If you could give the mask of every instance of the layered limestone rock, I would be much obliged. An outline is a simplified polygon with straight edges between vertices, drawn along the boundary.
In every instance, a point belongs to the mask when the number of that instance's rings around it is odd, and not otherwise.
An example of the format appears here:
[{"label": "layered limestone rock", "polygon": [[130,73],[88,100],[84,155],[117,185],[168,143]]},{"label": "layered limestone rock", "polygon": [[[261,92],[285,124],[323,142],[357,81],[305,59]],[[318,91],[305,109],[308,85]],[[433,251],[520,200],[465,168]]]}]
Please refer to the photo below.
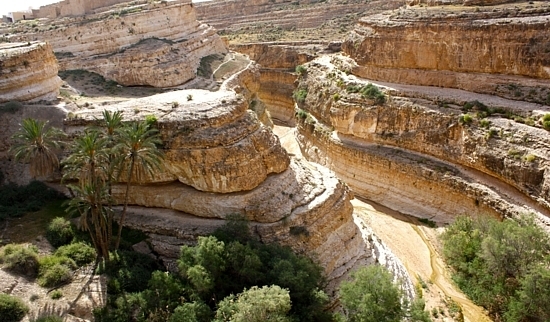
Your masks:
[{"label": "layered limestone rock", "polygon": [[[400,83],[457,88],[535,102],[550,104],[550,40],[550,5],[546,2],[523,2],[513,6],[460,7],[454,6],[432,7],[410,7],[362,18],[353,32],[349,34],[342,46],[344,51],[360,65],[351,71],[361,77],[385,81]],[[518,83],[526,88],[518,89]]]},{"label": "layered limestone rock", "polygon": [[30,31],[12,38],[26,41],[29,40],[42,39],[50,42],[58,58],[61,70],[83,69],[95,72],[126,86],[145,85],[157,87],[168,87],[182,84],[195,77],[201,58],[209,55],[228,52],[225,45],[212,27],[197,22],[194,8],[190,1],[164,1],[160,3],[153,3],[127,7],[120,11],[108,11],[76,18],[66,18],[45,25],[44,29],[38,32]]},{"label": "layered limestone rock", "polygon": [[12,101],[28,101],[53,100],[57,98],[62,80],[57,76],[58,70],[57,62],[50,45],[42,42],[34,42],[32,43],[8,43],[0,44],[0,103]]},{"label": "layered limestone rock", "polygon": [[[229,215],[239,214],[248,219],[255,235],[265,242],[278,242],[317,259],[324,268],[329,280],[328,292],[334,299],[339,281],[355,266],[373,261],[370,247],[353,221],[352,195],[346,185],[327,169],[300,159],[291,159],[269,128],[261,124],[253,111],[249,109],[252,101],[258,100],[255,90],[259,87],[259,72],[252,64],[247,69],[231,77],[215,92],[200,90],[175,91],[109,106],[105,109],[122,111],[124,120],[140,120],[153,114],[163,142],[162,146],[165,156],[164,172],[131,188],[129,197],[132,208],[126,220],[127,225],[147,232],[155,252],[168,262],[178,256],[180,245],[194,242],[198,236],[210,233],[225,222]],[[76,113],[64,122],[67,132],[73,136],[88,126],[99,123],[102,110],[87,109]],[[124,196],[124,186],[113,187],[115,199],[121,201]]]},{"label": "layered limestone rock", "polygon": [[[282,172],[288,167],[289,157],[271,131],[260,123],[253,112],[248,110],[248,103],[243,97],[229,91],[212,92],[204,90],[190,90],[186,91],[171,92],[112,105],[105,109],[112,111],[122,111],[125,120],[140,120],[149,115],[155,115],[165,154],[164,171],[153,178],[149,178],[150,182],[168,182],[176,180],[200,190],[221,193],[250,190],[265,180],[269,174]],[[66,122],[70,132],[81,131],[83,127],[93,123],[96,118],[101,119],[101,110],[88,110],[75,113],[74,117]]]},{"label": "layered limestone rock", "polygon": [[[455,214],[484,212],[511,215],[532,211],[542,215],[550,215],[550,175],[548,169],[550,150],[550,135],[539,123],[543,114],[550,112],[550,108],[527,103],[518,108],[516,102],[455,90],[440,90],[421,86],[409,87],[385,83],[386,102],[377,104],[375,100],[364,97],[356,91],[367,85],[368,81],[344,73],[332,64],[330,57],[323,57],[308,64],[306,74],[300,78],[299,89],[307,89],[307,96],[300,106],[303,110],[297,114],[301,121],[299,141],[305,155],[311,160],[328,166],[353,189],[356,194],[410,214],[423,217],[435,215],[437,220],[450,221]],[[465,118],[460,109],[469,99],[473,101],[470,114]],[[331,60],[346,69],[348,59],[335,57]],[[522,122],[533,122],[531,126],[506,119],[504,113]]]},{"label": "layered limestone rock", "polygon": [[[131,203],[149,208],[135,211],[129,218],[128,225],[154,234],[152,243],[158,253],[169,258],[178,257],[180,245],[192,241],[199,235],[210,233],[224,222],[221,220],[232,214],[239,214],[249,219],[254,233],[265,242],[277,242],[291,247],[300,253],[307,254],[316,258],[324,268],[330,282],[329,290],[335,290],[338,281],[356,265],[365,264],[371,255],[369,247],[364,243],[351,215],[353,211],[350,201],[351,194],[345,185],[331,172],[325,168],[302,160],[293,159],[288,169],[282,173],[270,176],[256,188],[246,193],[217,194],[199,191],[183,184],[149,185],[132,188]],[[162,212],[159,217],[150,207],[170,208],[179,210],[194,216],[171,212]],[[124,192],[119,191],[120,198]]]}]

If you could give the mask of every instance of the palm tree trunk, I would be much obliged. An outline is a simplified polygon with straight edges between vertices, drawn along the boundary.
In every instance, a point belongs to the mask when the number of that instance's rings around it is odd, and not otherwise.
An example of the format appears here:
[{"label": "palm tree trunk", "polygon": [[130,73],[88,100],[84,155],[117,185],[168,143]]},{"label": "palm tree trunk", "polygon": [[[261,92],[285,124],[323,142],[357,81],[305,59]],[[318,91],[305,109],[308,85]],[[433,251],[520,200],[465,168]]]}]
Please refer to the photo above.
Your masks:
[{"label": "palm tree trunk", "polygon": [[130,188],[134,170],[135,161],[135,157],[133,155],[131,158],[131,162],[129,171],[127,179],[125,196],[123,209],[119,223],[119,226],[117,239],[115,247],[115,251],[119,248],[121,237],[122,232],[123,224],[127,210],[129,195]]}]

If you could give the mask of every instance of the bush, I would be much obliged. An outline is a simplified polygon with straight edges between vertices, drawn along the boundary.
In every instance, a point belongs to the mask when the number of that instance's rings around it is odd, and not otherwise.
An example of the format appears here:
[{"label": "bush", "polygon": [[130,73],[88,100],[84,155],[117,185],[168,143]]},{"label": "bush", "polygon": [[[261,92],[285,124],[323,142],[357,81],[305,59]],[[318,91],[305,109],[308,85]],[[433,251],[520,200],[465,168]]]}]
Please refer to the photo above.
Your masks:
[{"label": "bush", "polygon": [[383,104],[385,101],[385,94],[382,92],[380,90],[377,86],[371,83],[369,83],[361,89],[360,93],[363,96],[370,99],[374,99],[376,104]]},{"label": "bush", "polygon": [[73,275],[72,270],[77,268],[76,263],[71,259],[67,257],[50,255],[51,256],[45,256],[39,259],[40,266],[38,278],[38,285],[45,287],[53,287],[58,286],[71,281]]},{"label": "bush", "polygon": [[33,322],[63,322],[63,318],[59,317],[60,316],[48,315],[50,316],[46,316],[40,317],[34,320]]},{"label": "bush", "polygon": [[469,114],[462,114],[464,115],[460,115],[459,119],[459,123],[464,124],[468,124],[472,123],[473,119]]},{"label": "bush", "polygon": [[295,71],[297,74],[302,75],[307,71],[307,68],[306,67],[302,65],[298,65],[297,67],[296,65]]},{"label": "bush", "polygon": [[15,297],[6,294],[0,293],[0,318],[2,322],[16,322],[21,321],[28,312],[29,308],[19,299]]},{"label": "bush", "polygon": [[63,293],[59,290],[55,290],[51,292],[50,297],[52,299],[56,300],[61,298],[62,296],[63,298]]},{"label": "bush", "polygon": [[75,235],[73,228],[70,222],[66,219],[61,217],[57,217],[51,221],[47,228],[46,233],[46,237],[50,244],[56,248],[65,245],[69,244],[73,239]]},{"label": "bush", "polygon": [[10,244],[2,247],[0,254],[0,263],[4,264],[6,269],[10,271],[19,273],[31,277],[35,277],[38,272],[39,264],[37,248],[34,246]]},{"label": "bush", "polygon": [[300,89],[298,90],[297,90],[293,93],[293,97],[297,103],[304,103],[308,93],[309,92],[305,89]]},{"label": "bush", "polygon": [[372,322],[387,321],[401,321],[405,312],[401,305],[402,292],[397,284],[393,282],[393,276],[384,267],[377,265],[365,266],[351,274],[351,281],[345,281],[341,283],[340,290],[340,299],[346,315],[350,321]]},{"label": "bush", "polygon": [[78,266],[82,266],[90,263],[94,261],[96,257],[96,252],[94,248],[88,245],[81,242],[77,242],[59,247],[57,251],[53,254],[56,256],[67,257],[73,260]]}]

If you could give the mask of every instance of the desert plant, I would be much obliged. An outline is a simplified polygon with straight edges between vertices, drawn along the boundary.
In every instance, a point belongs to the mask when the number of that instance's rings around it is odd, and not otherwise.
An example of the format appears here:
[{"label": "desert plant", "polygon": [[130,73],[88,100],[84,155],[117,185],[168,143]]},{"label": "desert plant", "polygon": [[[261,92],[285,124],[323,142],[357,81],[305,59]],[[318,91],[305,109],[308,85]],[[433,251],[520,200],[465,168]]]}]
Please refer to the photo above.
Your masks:
[{"label": "desert plant", "polygon": [[0,292],[0,318],[2,322],[16,322],[21,321],[28,312],[29,308],[19,299],[13,296],[8,295]]},{"label": "desert plant", "polygon": [[61,217],[57,217],[51,221],[46,230],[46,238],[50,243],[53,246],[57,248],[58,247],[69,244],[73,239],[75,235],[73,228],[70,222],[66,219]]},{"label": "desert plant", "polygon": [[50,256],[45,256],[39,259],[40,267],[38,277],[38,285],[45,287],[54,287],[72,281],[72,270],[77,268],[76,263],[71,259],[67,257],[62,256],[48,255]]},{"label": "desert plant", "polygon": [[96,253],[94,248],[88,245],[81,242],[79,242],[59,247],[57,251],[53,254],[56,256],[67,257],[73,260],[78,266],[82,266],[89,263],[93,262],[96,257]]},{"label": "desert plant", "polygon": [[193,100],[193,96],[190,94],[188,94],[187,97],[187,101],[192,101]]},{"label": "desert plant", "polygon": [[29,245],[13,244],[9,244],[0,249],[0,263],[3,263],[5,268],[10,271],[16,272],[27,276],[34,277],[38,274],[39,263],[37,249],[35,246]]},{"label": "desert plant", "polygon": [[461,114],[459,118],[459,123],[464,124],[471,124],[473,120],[473,118],[468,114]]},{"label": "desert plant", "polygon": [[62,296],[63,298],[63,292],[62,294],[61,290],[55,290],[51,292],[50,297],[52,299],[56,300],[61,298]]},{"label": "desert plant", "polygon": [[340,99],[340,95],[339,93],[335,93],[333,96],[333,100],[336,101],[338,101]]},{"label": "desert plant", "polygon": [[59,140],[64,137],[64,133],[60,130],[53,127],[49,127],[47,121],[38,121],[30,118],[22,120],[21,127],[12,137],[14,144],[10,149],[10,153],[13,154],[16,161],[29,162],[32,177],[49,175],[55,171],[59,165],[59,160],[56,153],[60,146]]},{"label": "desert plant", "polygon": [[302,89],[304,88],[296,90],[293,94],[293,97],[297,103],[304,103],[308,93],[307,89]]},{"label": "desert plant", "polygon": [[361,95],[364,97],[374,100],[376,104],[382,104],[384,103],[386,98],[384,93],[375,85],[371,83],[369,83],[360,90]]},{"label": "desert plant", "polygon": [[307,71],[307,68],[306,67],[302,65],[298,65],[297,67],[296,65],[295,71],[297,74],[302,75]]}]

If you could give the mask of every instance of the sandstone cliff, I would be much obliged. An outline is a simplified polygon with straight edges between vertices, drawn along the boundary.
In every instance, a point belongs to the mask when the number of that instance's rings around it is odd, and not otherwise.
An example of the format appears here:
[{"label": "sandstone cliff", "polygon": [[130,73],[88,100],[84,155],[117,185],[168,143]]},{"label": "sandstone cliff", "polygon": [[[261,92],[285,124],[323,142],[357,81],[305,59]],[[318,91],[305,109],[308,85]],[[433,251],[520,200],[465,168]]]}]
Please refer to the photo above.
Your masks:
[{"label": "sandstone cliff", "polygon": [[[148,208],[133,208],[127,222],[129,226],[143,230],[149,234],[155,251],[166,259],[177,257],[180,245],[194,241],[197,236],[209,233],[222,224],[229,214],[239,214],[249,219],[254,232],[262,241],[277,242],[290,246],[299,252],[315,257],[325,269],[329,282],[329,291],[333,298],[339,281],[355,266],[371,261],[371,250],[352,218],[353,208],[350,202],[352,196],[347,186],[326,168],[295,158],[291,159],[271,130],[260,123],[254,112],[249,109],[251,100],[258,100],[255,92],[259,86],[257,66],[249,65],[247,69],[228,79],[217,92],[198,90],[176,91],[108,106],[108,110],[121,110],[125,120],[138,120],[153,114],[157,119],[156,125],[159,129],[166,158],[164,172],[157,177],[132,188],[130,195],[130,204]],[[96,123],[101,114],[100,109],[83,109],[64,122],[68,134],[78,133],[86,126]],[[115,197],[120,201],[123,196],[122,187],[114,187]]]},{"label": "sandstone cliff", "polygon": [[75,18],[66,18],[45,23],[35,30],[18,30],[18,34],[11,38],[23,41],[40,39],[50,42],[58,59],[61,70],[83,69],[99,73],[106,78],[127,86],[146,85],[157,87],[168,87],[182,84],[195,77],[201,58],[213,54],[227,52],[225,46],[212,27],[197,22],[193,5],[187,1],[172,1],[166,2],[129,6],[122,10],[112,10]]},{"label": "sandstone cliff", "polygon": [[550,5],[546,2],[522,2],[513,7],[504,5],[500,6],[474,7],[447,6],[439,7],[409,7],[382,14],[362,18],[353,32],[349,34],[343,45],[344,51],[360,65],[351,72],[365,78],[400,83],[457,88],[535,102],[550,104],[550,51],[550,23],[548,19],[550,12]]},{"label": "sandstone cliff", "polygon": [[0,103],[11,101],[29,101],[52,100],[57,98],[61,84],[61,80],[57,75],[58,69],[57,62],[50,45],[42,42],[34,42],[32,43],[8,43],[0,44]]},{"label": "sandstone cliff", "polygon": [[[543,113],[550,112],[548,107],[537,110],[538,105],[524,103],[523,109],[514,109],[516,103],[483,95],[451,90],[439,91],[423,86],[401,88],[396,84],[385,84],[387,99],[383,105],[350,90],[364,86],[369,82],[346,74],[333,65],[330,58],[323,57],[308,64],[307,73],[301,77],[298,89],[307,89],[307,97],[299,106],[304,110],[297,115],[300,121],[298,138],[304,153],[309,159],[328,166],[360,196],[416,216],[425,217],[435,216],[436,220],[449,221],[458,213],[495,213],[509,215],[532,211],[542,216],[550,214],[549,175],[547,168],[550,143],[550,135],[537,124],[528,125],[509,120],[503,114],[485,115],[480,111],[470,110],[472,121],[461,122],[463,104],[469,98],[486,107],[481,110],[506,110],[520,121],[531,118],[538,121]],[[347,58],[333,57],[332,61],[344,69],[349,67]]]}]

